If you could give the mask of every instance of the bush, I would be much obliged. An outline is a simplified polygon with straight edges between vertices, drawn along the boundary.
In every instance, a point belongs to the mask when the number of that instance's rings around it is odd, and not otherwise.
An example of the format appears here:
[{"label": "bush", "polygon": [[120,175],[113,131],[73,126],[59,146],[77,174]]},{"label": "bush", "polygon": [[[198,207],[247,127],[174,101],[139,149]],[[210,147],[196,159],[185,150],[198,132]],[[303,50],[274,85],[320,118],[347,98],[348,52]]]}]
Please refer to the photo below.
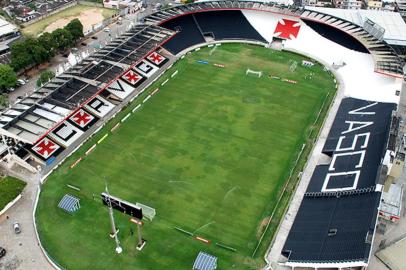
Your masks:
[{"label": "bush", "polygon": [[42,72],[36,83],[37,86],[39,87],[44,84],[50,80],[54,77],[55,77],[55,73],[49,70]]},{"label": "bush", "polygon": [[17,197],[23,190],[26,185],[27,184],[23,181],[16,178],[11,177],[7,176],[7,177],[0,179],[0,210],[2,210],[6,205]]}]

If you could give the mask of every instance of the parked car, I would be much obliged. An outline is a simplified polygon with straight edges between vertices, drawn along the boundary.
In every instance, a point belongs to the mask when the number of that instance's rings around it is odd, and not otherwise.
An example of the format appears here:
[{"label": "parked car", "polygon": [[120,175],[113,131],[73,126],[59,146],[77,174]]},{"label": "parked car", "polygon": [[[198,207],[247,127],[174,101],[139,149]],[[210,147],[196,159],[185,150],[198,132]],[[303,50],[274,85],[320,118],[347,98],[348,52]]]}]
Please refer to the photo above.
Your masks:
[{"label": "parked car", "polygon": [[97,40],[99,38],[96,36],[92,36],[91,39]]},{"label": "parked car", "polygon": [[106,27],[102,30],[105,32],[110,32],[110,28]]},{"label": "parked car", "polygon": [[81,44],[82,46],[86,46],[88,45],[84,42],[82,42]]},{"label": "parked car", "polygon": [[21,228],[19,223],[18,222],[14,222],[13,225],[14,232],[17,234],[20,234],[21,232]]},{"label": "parked car", "polygon": [[23,79],[18,79],[17,81],[18,85],[25,85],[26,83],[27,82]]},{"label": "parked car", "polygon": [[2,247],[0,247],[0,259],[6,255],[6,250]]}]

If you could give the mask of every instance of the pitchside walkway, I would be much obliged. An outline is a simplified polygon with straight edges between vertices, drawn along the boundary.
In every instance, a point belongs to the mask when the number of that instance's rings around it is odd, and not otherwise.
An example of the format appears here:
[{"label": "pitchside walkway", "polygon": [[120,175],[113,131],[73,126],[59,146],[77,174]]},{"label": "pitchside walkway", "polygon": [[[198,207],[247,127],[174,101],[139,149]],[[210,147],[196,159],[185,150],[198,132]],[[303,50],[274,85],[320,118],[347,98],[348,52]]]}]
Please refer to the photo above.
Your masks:
[{"label": "pitchside walkway", "polygon": [[[24,171],[20,171],[18,172],[14,172],[12,175],[27,182],[27,185],[22,194],[22,198],[2,216],[0,216],[0,245],[7,250],[7,255],[0,260],[0,270],[17,269],[39,269],[44,270],[53,269],[40,249],[33,224],[32,214],[33,212],[34,204],[39,184],[39,175],[28,174]],[[22,230],[20,234],[15,234],[12,225],[15,221],[19,222]]]},{"label": "pitchside walkway", "polygon": [[288,269],[277,264],[281,256],[281,252],[297,213],[303,198],[303,196],[306,190],[316,166],[325,156],[321,152],[334,120],[341,101],[344,96],[344,83],[337,74],[334,74],[339,81],[339,87],[336,93],[336,96],[331,105],[330,111],[326,117],[318,139],[315,144],[302,175],[296,191],[290,203],[289,208],[284,217],[278,231],[274,241],[271,245],[271,248],[265,256],[265,258],[269,264],[265,269]]}]

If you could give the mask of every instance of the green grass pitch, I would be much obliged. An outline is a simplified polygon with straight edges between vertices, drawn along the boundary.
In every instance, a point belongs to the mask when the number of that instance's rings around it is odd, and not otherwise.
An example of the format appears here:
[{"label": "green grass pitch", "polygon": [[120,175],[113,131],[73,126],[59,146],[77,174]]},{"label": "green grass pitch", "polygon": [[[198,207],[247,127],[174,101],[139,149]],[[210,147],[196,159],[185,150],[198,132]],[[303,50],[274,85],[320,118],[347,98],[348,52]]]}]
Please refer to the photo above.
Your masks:
[{"label": "green grass pitch", "polygon": [[[36,216],[41,240],[49,255],[62,266],[68,269],[190,269],[199,250],[218,256],[218,269],[257,269],[264,264],[262,257],[271,239],[266,236],[264,247],[251,259],[251,255],[266,224],[296,158],[312,129],[319,128],[314,123],[324,103],[327,107],[336,87],[333,77],[318,64],[310,68],[302,67],[301,62],[305,57],[287,52],[280,52],[258,46],[237,44],[224,44],[215,49],[207,48],[188,54],[147,90],[152,91],[175,71],[180,72],[166,84],[118,129],[112,133],[88,156],[73,169],[68,167],[141,100],[135,101],[120,114],[106,125],[104,129],[81,148],[50,176],[42,190]],[[138,202],[154,207],[158,213],[152,222],[146,221],[142,231],[148,243],[141,253],[136,250],[136,237],[130,235],[130,227],[135,228],[126,215],[115,211],[116,222],[120,230],[119,236],[124,252],[117,256],[114,251],[115,243],[109,236],[110,228],[107,208],[101,204],[99,195],[104,189],[104,177],[108,180],[110,193],[131,202]],[[66,192],[80,197],[82,207],[77,213],[70,215],[57,208],[57,204]],[[179,227],[211,241],[210,246],[178,231],[174,227]],[[244,75],[247,68],[264,71],[261,78]],[[293,84],[270,78],[268,74],[299,81]],[[216,242],[235,248],[234,252],[217,247]],[[67,188],[66,183],[81,187],[80,192]],[[299,64],[294,72],[289,70],[293,60]],[[208,60],[210,65],[199,64],[196,60]],[[225,68],[214,67],[213,63],[224,64]],[[312,72],[313,79],[306,78]]]}]

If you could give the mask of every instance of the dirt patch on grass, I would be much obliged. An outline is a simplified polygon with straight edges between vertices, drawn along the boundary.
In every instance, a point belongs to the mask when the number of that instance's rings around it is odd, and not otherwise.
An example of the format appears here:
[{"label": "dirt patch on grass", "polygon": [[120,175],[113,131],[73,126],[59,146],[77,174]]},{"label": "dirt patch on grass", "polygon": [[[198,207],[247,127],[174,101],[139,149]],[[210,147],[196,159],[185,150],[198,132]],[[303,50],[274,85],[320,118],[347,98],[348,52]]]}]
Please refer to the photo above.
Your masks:
[{"label": "dirt patch on grass", "polygon": [[256,236],[258,240],[259,239],[264,231],[271,217],[267,217],[263,219],[260,224],[257,230]]},{"label": "dirt patch on grass", "polygon": [[95,8],[93,9],[85,10],[80,13],[79,15],[66,17],[65,18],[61,18],[50,24],[44,29],[44,32],[51,32],[59,28],[63,28],[65,26],[72,20],[76,18],[78,18],[81,22],[84,28],[84,32],[91,30],[93,25],[102,22],[104,18],[102,14],[102,10],[98,9],[99,8]]}]

